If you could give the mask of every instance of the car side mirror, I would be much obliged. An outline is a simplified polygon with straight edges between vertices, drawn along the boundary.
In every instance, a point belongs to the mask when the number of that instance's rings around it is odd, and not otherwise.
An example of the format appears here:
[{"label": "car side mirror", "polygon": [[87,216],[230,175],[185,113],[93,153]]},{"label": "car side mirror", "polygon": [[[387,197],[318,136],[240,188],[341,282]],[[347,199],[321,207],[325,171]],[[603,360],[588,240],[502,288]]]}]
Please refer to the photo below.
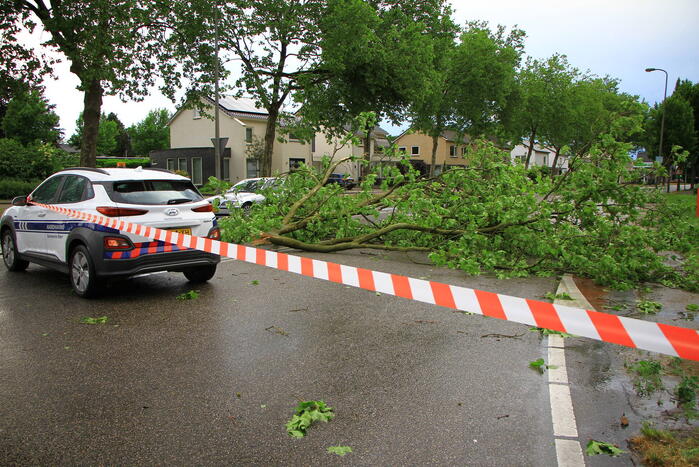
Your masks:
[{"label": "car side mirror", "polygon": [[13,197],[12,202],[11,201],[12,206],[26,206],[27,204],[27,196],[19,196],[14,198]]}]

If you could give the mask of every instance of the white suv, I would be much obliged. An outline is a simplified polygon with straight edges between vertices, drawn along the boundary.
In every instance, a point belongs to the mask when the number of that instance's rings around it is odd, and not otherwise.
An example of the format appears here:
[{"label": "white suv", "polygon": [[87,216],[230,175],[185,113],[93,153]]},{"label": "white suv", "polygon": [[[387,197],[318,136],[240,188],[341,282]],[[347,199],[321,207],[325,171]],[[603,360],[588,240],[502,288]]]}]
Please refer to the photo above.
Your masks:
[{"label": "white suv", "polygon": [[163,270],[183,272],[187,279],[193,282],[205,282],[214,276],[220,256],[152,240],[61,214],[33,203],[49,204],[91,214],[96,214],[144,225],[219,240],[220,234],[212,208],[188,178],[160,169],[139,169],[116,168],[112,169],[84,168],[67,169],[50,176],[29,195],[15,198],[0,219],[0,235],[4,262],[9,271],[22,271],[32,262],[68,273],[75,293],[82,297],[94,296],[100,283],[107,279]]}]

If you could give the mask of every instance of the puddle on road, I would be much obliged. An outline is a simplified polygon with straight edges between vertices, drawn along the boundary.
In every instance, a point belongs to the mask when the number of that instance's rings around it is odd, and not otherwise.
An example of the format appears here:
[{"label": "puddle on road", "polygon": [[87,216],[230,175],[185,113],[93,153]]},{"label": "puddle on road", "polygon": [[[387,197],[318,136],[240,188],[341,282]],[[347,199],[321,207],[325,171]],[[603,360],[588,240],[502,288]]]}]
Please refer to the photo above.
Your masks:
[{"label": "puddle on road", "polygon": [[590,279],[573,276],[574,282],[578,288],[595,310],[602,311],[603,307],[607,305],[607,290],[596,284]]},{"label": "puddle on road", "polygon": [[[644,421],[651,420],[661,429],[676,429],[699,425],[699,418],[688,422],[676,405],[674,390],[680,379],[670,368],[671,358],[652,353],[585,340],[573,340],[565,349],[570,352],[573,373],[581,384],[593,391],[612,411],[626,414],[633,427],[637,427]],[[573,277],[577,287],[597,311],[649,321],[658,322],[694,329],[699,328],[699,316],[693,321],[694,314],[687,311],[687,305],[693,303],[699,304],[699,294],[673,289],[657,284],[648,284],[643,288],[621,291],[607,289],[588,279]],[[662,380],[664,388],[646,397],[641,397],[636,393],[634,372],[628,368],[640,360],[661,361],[663,368]],[[650,301],[662,304],[662,309],[655,314],[641,314],[636,305],[642,301]],[[684,361],[682,371],[687,375],[699,375],[698,363]],[[620,434],[627,436],[622,429]]]}]

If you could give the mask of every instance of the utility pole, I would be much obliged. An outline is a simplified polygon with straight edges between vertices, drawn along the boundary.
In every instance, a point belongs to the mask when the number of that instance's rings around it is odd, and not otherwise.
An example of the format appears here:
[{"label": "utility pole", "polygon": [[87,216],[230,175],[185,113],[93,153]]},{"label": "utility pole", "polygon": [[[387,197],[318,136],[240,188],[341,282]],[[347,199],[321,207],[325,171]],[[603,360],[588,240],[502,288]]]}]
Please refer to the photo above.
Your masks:
[{"label": "utility pole", "polygon": [[[665,80],[664,97],[662,103],[662,109],[661,126],[659,142],[659,146],[658,155],[662,158],[662,148],[664,131],[665,115],[665,104],[667,92],[668,74],[666,70],[657,68],[646,68],[645,72],[661,71],[665,73]],[[670,185],[671,179],[672,169],[669,163],[667,164],[669,172],[667,182],[667,192],[670,193]]]},{"label": "utility pole", "polygon": [[216,6],[214,22],[215,26],[215,66],[214,75],[215,81],[214,85],[215,93],[215,110],[214,114],[215,130],[214,150],[215,168],[215,177],[220,180],[222,177],[221,171],[222,165],[220,137],[219,103],[219,15],[219,7],[217,2]]}]

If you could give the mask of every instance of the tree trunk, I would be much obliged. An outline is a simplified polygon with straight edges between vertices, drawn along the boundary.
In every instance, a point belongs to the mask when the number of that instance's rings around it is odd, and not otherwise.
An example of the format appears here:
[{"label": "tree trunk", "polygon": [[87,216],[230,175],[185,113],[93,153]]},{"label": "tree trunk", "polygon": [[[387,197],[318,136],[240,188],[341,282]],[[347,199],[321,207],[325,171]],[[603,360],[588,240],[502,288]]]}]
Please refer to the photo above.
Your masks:
[{"label": "tree trunk", "polygon": [[360,180],[363,180],[369,172],[371,159],[371,135],[373,128],[372,126],[368,126],[364,128],[363,149],[363,159],[367,162],[360,165]]},{"label": "tree trunk", "polygon": [[265,142],[262,156],[260,162],[260,176],[264,177],[268,177],[272,175],[272,170],[271,172],[273,150],[276,137],[276,124],[279,113],[279,108],[268,109],[269,113],[266,124],[266,129],[264,141]]},{"label": "tree trunk", "polygon": [[556,174],[555,168],[557,167],[557,163],[559,158],[560,149],[558,148],[554,148],[555,150],[555,154],[553,162],[551,168],[551,178],[553,178]]},{"label": "tree trunk", "polygon": [[536,128],[532,128],[529,138],[529,146],[525,162],[525,169],[529,169],[530,163],[531,156],[533,152],[534,141],[536,136]]},{"label": "tree trunk", "polygon": [[431,162],[429,172],[429,176],[431,179],[434,175],[436,164],[436,157],[438,145],[439,136],[433,136],[432,139],[433,141],[431,157]]},{"label": "tree trunk", "polygon": [[103,89],[99,79],[92,79],[86,89],[84,94],[83,129],[83,138],[81,146],[80,165],[84,167],[96,167],[96,148],[98,136],[101,110],[102,103]]}]

